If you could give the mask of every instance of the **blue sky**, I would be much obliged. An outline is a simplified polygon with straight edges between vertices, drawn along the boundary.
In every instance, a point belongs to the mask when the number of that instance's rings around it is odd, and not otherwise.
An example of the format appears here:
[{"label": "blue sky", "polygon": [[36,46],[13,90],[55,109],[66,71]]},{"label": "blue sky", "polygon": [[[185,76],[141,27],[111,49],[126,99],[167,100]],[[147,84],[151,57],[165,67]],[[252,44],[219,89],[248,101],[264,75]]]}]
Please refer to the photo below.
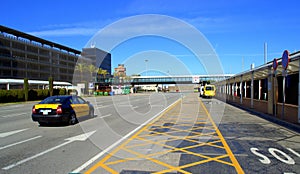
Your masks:
[{"label": "blue sky", "polygon": [[[73,1],[67,0],[61,1],[57,0],[45,1],[30,0],[26,1],[10,0],[1,3],[1,11],[0,24],[9,27],[55,42],[80,50],[83,48],[98,31],[117,21],[136,15],[151,14],[165,15],[182,20],[198,29],[208,40],[220,59],[223,69],[225,73],[237,73],[250,68],[250,64],[253,63],[257,66],[262,65],[264,61],[264,43],[266,42],[268,46],[268,61],[281,57],[285,48],[291,52],[299,51],[300,29],[300,15],[298,11],[300,4],[297,0],[273,1],[243,0],[217,0],[213,1],[207,0],[141,0],[119,1],[115,0],[107,1]],[[150,50],[159,51],[176,57],[178,61],[183,63],[187,70],[192,74],[200,74],[205,73],[203,67],[193,59],[190,50],[175,42],[158,37],[153,37],[146,36],[131,39],[121,44],[111,51],[113,60],[113,68],[120,63],[126,63],[128,59],[144,53]],[[148,61],[147,68],[151,70],[158,62],[153,59]],[[142,73],[143,70],[136,71],[132,68],[127,69],[129,75],[136,73]],[[165,68],[164,71],[175,73],[178,69]]]}]

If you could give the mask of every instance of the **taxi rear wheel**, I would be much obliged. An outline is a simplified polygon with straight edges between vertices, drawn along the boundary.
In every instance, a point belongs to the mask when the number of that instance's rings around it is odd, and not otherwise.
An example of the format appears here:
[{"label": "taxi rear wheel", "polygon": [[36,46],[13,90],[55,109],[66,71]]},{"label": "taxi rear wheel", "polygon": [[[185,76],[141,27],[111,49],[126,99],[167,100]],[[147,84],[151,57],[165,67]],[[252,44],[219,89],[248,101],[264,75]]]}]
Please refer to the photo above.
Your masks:
[{"label": "taxi rear wheel", "polygon": [[90,108],[89,115],[91,118],[95,117],[94,112],[94,111],[95,110],[91,109]]},{"label": "taxi rear wheel", "polygon": [[73,125],[77,123],[77,119],[75,114],[73,113],[72,113],[69,118],[69,125]]}]

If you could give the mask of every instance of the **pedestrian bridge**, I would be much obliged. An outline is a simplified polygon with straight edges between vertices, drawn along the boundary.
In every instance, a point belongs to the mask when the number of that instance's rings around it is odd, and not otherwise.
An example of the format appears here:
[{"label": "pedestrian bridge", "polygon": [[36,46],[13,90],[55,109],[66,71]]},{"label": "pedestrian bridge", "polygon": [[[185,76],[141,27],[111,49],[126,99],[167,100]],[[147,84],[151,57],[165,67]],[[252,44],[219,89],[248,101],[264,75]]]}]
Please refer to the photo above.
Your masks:
[{"label": "pedestrian bridge", "polygon": [[218,74],[214,75],[185,75],[165,76],[132,76],[129,81],[132,85],[152,84],[198,84],[205,81],[219,81],[233,76],[233,74]]}]

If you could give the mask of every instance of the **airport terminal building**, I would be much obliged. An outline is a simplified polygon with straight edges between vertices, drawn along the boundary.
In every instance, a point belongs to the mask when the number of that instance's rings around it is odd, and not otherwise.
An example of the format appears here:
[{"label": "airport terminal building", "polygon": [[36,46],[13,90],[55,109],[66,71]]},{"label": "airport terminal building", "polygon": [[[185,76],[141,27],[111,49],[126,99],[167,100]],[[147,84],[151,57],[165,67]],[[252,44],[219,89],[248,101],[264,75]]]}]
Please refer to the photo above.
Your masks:
[{"label": "airport terminal building", "polygon": [[[82,52],[53,42],[49,41],[0,25],[0,79],[22,79],[27,78],[33,80],[41,80],[43,81],[48,80],[49,77],[53,77],[55,81],[66,82],[73,83],[74,73],[75,67],[79,59],[81,63],[92,64],[96,65],[98,59],[104,64],[100,63],[99,68],[106,69],[110,75],[111,73],[111,54],[96,48],[84,48]],[[5,84],[2,84],[1,89],[5,86]],[[85,57],[81,55],[87,55]],[[74,74],[78,76],[78,73]]]}]

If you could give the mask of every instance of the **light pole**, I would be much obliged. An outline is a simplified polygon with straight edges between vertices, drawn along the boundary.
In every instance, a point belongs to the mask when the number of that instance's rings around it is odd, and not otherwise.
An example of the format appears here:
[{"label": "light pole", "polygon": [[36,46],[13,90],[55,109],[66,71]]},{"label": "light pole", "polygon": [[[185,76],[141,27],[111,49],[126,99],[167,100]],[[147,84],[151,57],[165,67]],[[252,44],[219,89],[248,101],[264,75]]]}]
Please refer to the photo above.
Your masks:
[{"label": "light pole", "polygon": [[148,59],[145,59],[146,67],[146,76],[148,76],[148,71],[147,73],[148,69]]},{"label": "light pole", "polygon": [[[148,69],[148,59],[145,59],[146,67],[146,76],[148,76],[148,71],[147,73]],[[148,92],[147,85],[146,87],[146,92]]]}]

